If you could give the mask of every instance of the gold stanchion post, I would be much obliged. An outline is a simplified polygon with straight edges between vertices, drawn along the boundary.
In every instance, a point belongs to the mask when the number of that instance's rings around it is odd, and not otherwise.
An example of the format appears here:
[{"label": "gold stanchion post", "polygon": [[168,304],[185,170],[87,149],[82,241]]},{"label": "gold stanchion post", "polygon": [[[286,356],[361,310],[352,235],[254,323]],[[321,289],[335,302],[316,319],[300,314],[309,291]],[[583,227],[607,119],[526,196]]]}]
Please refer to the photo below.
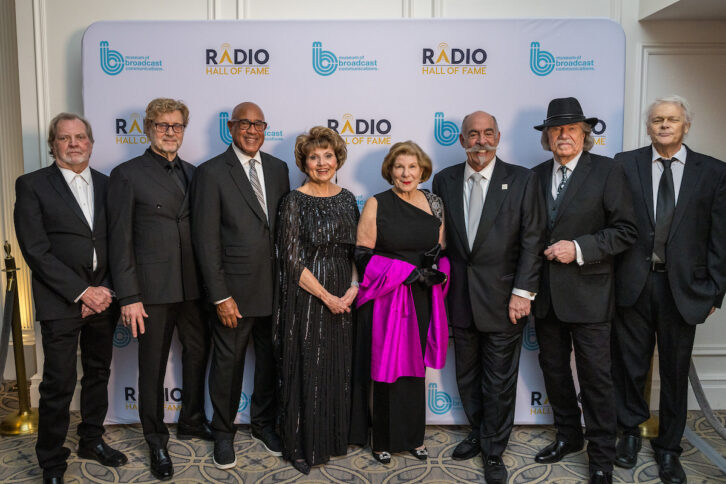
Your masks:
[{"label": "gold stanchion post", "polygon": [[5,256],[5,269],[7,284],[6,297],[13,297],[11,321],[17,385],[19,404],[19,409],[17,413],[7,416],[0,424],[0,434],[7,435],[23,435],[37,433],[38,425],[38,410],[30,408],[29,386],[26,374],[23,345],[22,332],[16,274],[17,270],[14,258],[11,254],[11,246],[6,240],[4,244]]},{"label": "gold stanchion post", "polygon": [[[642,438],[652,439],[658,436],[659,426],[659,418],[651,413],[650,418],[639,426]],[[655,354],[652,359],[650,369],[648,373],[644,393],[644,397],[649,407],[650,405],[652,388],[652,380]]]}]

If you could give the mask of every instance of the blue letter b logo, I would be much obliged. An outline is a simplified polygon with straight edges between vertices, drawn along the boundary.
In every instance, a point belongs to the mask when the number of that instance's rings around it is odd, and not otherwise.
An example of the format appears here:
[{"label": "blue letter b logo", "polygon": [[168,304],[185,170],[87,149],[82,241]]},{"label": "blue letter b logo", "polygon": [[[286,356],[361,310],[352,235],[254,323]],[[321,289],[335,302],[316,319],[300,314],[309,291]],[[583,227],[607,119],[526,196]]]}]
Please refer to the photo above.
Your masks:
[{"label": "blue letter b logo", "polygon": [[226,112],[220,112],[219,117],[219,134],[221,139],[223,143],[228,144],[232,143],[232,137],[227,126],[227,123],[229,119],[229,114]]},{"label": "blue letter b logo", "polygon": [[437,391],[437,383],[430,383],[428,387],[428,406],[431,412],[438,415],[444,414],[452,409],[452,399],[448,394],[442,391]]},{"label": "blue letter b logo", "polygon": [[312,60],[313,68],[315,72],[322,76],[326,76],[330,75],[336,71],[338,65],[338,61],[335,55],[331,52],[322,50],[322,42],[313,42],[312,53],[313,53]]},{"label": "blue letter b logo", "polygon": [[530,55],[530,67],[533,73],[539,76],[546,76],[554,70],[555,64],[554,56],[549,51],[540,50],[540,46],[539,42],[531,42]]},{"label": "blue letter b logo", "polygon": [[108,41],[100,41],[100,60],[101,68],[107,75],[117,75],[124,69],[124,60],[122,55],[117,51],[110,49]]},{"label": "blue letter b logo", "polygon": [[438,143],[444,146],[450,146],[456,142],[459,132],[458,127],[452,122],[448,121],[444,121],[444,112],[435,112],[434,137]]}]

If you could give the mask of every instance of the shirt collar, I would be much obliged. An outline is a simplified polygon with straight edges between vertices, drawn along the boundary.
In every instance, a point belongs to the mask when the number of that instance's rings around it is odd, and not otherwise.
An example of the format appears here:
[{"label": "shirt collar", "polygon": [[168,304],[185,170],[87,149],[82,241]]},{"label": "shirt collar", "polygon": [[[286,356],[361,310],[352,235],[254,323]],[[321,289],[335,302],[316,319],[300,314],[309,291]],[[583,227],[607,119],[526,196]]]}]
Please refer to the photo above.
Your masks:
[{"label": "shirt collar", "polygon": [[[491,180],[492,175],[496,161],[496,155],[489,164],[485,168],[478,172],[480,174],[486,179]],[[465,166],[464,179],[465,183],[467,183],[471,175],[476,172],[470,165],[468,162],[465,162]]]},{"label": "shirt collar", "polygon": [[[582,151],[576,155],[572,160],[565,164],[566,168],[572,172],[574,172],[575,169],[582,155],[583,151]],[[555,171],[555,172],[559,170],[560,166],[563,166],[553,158],[554,162],[553,170]]]},{"label": "shirt collar", "polygon": [[[687,152],[685,145],[681,143],[681,147],[672,158],[684,164],[685,164],[686,160]],[[652,161],[654,162],[658,160],[662,157],[658,152],[654,145],[651,145],[652,149]]]},{"label": "shirt collar", "polygon": [[[170,162],[167,158],[155,152],[150,148],[147,148],[147,154],[157,162],[159,163],[161,167],[166,169]],[[178,153],[173,160],[170,161],[176,162],[180,166]]]},{"label": "shirt collar", "polygon": [[91,171],[90,166],[87,166],[82,172],[78,174],[73,171],[69,169],[63,168],[56,164],[61,172],[67,184],[71,185],[72,182],[76,175],[80,175],[83,180],[89,185],[91,184]]},{"label": "shirt collar", "polygon": [[260,151],[258,150],[253,157],[251,157],[241,151],[236,145],[237,144],[232,143],[232,147],[235,154],[240,162],[244,167],[248,166],[251,159],[255,159],[261,165]]}]

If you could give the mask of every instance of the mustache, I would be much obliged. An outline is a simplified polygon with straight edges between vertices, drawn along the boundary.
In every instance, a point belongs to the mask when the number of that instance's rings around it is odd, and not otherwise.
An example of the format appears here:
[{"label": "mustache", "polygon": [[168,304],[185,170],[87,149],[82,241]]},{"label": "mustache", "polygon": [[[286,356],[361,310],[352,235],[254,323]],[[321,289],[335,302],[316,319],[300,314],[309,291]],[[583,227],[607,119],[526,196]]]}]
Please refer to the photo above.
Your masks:
[{"label": "mustache", "polygon": [[496,151],[497,147],[498,146],[487,144],[478,144],[478,143],[467,149],[465,151],[468,153],[476,153],[482,151]]}]

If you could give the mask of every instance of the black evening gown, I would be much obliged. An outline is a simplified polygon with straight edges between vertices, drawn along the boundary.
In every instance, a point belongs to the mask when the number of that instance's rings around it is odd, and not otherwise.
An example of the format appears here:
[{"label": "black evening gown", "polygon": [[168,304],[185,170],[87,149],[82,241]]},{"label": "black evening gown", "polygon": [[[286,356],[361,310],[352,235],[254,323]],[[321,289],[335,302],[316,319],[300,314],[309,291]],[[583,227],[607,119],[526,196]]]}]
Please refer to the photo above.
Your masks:
[{"label": "black evening gown", "polygon": [[[423,444],[426,419],[426,403],[425,378],[401,377],[393,383],[373,382],[371,415],[372,433],[371,449],[378,451],[398,452],[413,449]],[[424,191],[434,216],[403,200],[392,191],[388,191],[375,195],[378,205],[376,218],[377,235],[374,253],[389,258],[402,260],[418,267],[422,265],[424,253],[438,244],[442,213],[442,205],[439,197]],[[363,305],[358,311],[355,348],[355,382],[350,441],[363,446],[367,440],[368,403],[367,389],[370,378],[370,340],[372,309],[373,301]],[[422,353],[425,349],[430,319],[431,301],[431,290],[415,282],[411,287],[418,322]]]},{"label": "black evening gown", "polygon": [[273,319],[273,337],[279,372],[278,386],[280,411],[278,427],[283,446],[283,457],[289,460],[304,459],[311,466],[325,463],[333,456],[346,454],[348,442],[351,390],[352,340],[352,313],[332,314],[321,300],[301,288],[298,283],[303,269],[307,268],[331,294],[342,297],[351,285],[353,251],[355,244],[358,213],[355,197],[344,188],[339,194],[329,197],[313,197],[294,189],[281,201],[276,248],[279,268],[277,297]]}]

